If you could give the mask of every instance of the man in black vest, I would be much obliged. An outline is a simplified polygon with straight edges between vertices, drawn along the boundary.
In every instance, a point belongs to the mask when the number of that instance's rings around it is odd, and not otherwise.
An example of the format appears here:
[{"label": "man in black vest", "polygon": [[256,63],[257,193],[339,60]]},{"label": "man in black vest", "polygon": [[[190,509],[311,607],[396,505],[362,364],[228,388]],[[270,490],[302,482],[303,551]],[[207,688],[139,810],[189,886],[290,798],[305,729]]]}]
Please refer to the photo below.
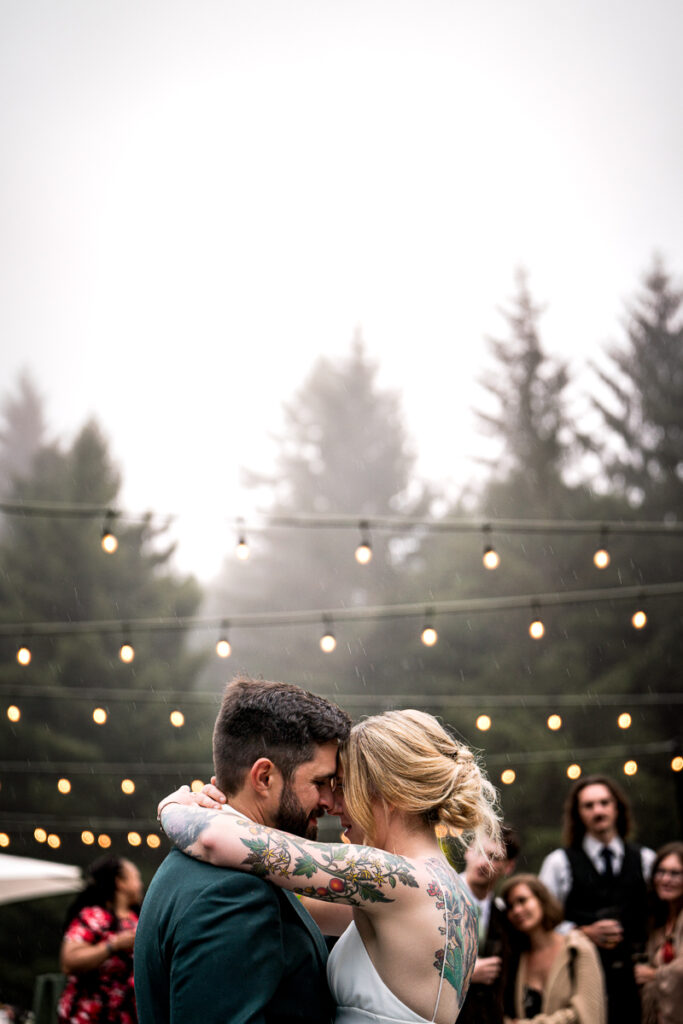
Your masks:
[{"label": "man in black vest", "polygon": [[605,976],[609,1024],[637,1024],[640,1020],[640,1001],[633,974],[633,953],[645,942],[647,910],[647,882],[655,855],[653,851],[625,841],[631,826],[630,812],[625,795],[613,780],[603,775],[586,776],[574,785],[565,804],[564,833],[565,847],[548,854],[542,866],[539,877],[563,904],[567,922],[581,929],[595,944],[599,952]]},{"label": "man in black vest", "polygon": [[488,840],[482,840],[482,850],[472,846],[465,852],[465,870],[460,876],[470,892],[478,908],[479,922],[478,954],[470,986],[458,1018],[458,1024],[503,1024],[505,1013],[504,997],[507,983],[510,954],[506,913],[502,901],[495,899],[495,887],[500,880],[512,874],[519,851],[519,841],[516,831],[505,824],[502,829],[503,854]]}]

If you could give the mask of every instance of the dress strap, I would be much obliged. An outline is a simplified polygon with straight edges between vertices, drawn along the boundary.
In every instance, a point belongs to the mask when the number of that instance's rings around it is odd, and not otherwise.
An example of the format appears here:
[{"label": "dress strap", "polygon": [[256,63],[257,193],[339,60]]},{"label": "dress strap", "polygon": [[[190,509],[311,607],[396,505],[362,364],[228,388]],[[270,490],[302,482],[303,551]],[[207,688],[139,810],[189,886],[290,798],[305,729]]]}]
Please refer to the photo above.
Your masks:
[{"label": "dress strap", "polygon": [[446,920],[446,931],[444,947],[444,953],[438,990],[433,1015],[431,1019],[431,1024],[434,1024],[438,1010],[443,984],[448,951],[449,931],[449,912],[448,903],[445,890],[443,883],[439,881],[438,877],[428,868],[435,882],[443,894],[444,908]]}]

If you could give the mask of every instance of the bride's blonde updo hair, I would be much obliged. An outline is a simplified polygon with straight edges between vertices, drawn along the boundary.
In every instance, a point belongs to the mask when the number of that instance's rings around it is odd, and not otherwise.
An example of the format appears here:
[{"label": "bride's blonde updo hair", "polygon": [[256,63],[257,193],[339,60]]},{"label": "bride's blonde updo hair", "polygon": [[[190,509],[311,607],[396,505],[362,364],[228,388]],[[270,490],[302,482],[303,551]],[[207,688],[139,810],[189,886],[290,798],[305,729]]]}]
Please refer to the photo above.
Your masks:
[{"label": "bride's blonde updo hair", "polygon": [[348,740],[341,747],[341,760],[344,771],[344,797],[348,813],[372,843],[375,824],[373,801],[380,800],[384,805],[406,813],[420,815],[428,825],[443,826],[445,833],[476,839],[485,837],[500,842],[499,818],[496,809],[497,793],[479,766],[471,750],[454,739],[433,715],[417,710],[397,710],[366,718],[353,726]]}]

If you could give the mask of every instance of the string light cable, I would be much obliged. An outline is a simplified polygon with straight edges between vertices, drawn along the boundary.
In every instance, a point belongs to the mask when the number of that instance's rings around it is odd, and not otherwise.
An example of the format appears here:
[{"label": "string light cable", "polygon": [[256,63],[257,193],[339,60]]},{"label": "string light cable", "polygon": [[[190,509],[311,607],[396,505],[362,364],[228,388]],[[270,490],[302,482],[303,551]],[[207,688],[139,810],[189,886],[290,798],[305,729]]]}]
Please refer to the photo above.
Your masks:
[{"label": "string light cable", "polygon": [[[536,611],[553,607],[601,602],[630,601],[683,595],[683,580],[674,582],[547,593],[534,595],[513,595],[479,598],[464,598],[430,602],[430,611],[435,615],[475,614],[532,607]],[[226,619],[224,615],[219,617],[187,617],[93,620],[20,623],[0,623],[0,637],[17,638],[25,645],[28,637],[49,637],[85,634],[136,634],[168,631],[173,632],[195,629],[222,630]],[[425,606],[424,602],[330,609],[252,613],[229,616],[231,629],[318,624],[324,616],[337,623],[424,616]]]},{"label": "string light cable", "polygon": [[[519,519],[507,518],[482,520],[473,518],[433,517],[380,514],[369,517],[361,514],[320,513],[277,514],[255,513],[252,522],[247,525],[244,516],[221,517],[231,524],[240,537],[272,528],[293,529],[333,529],[358,531],[360,522],[363,532],[374,531],[402,532],[415,530],[438,533],[490,533],[527,534],[542,533],[551,534],[634,535],[638,534],[683,535],[683,522],[675,521],[544,519]],[[115,508],[108,504],[69,503],[33,500],[1,500],[0,514],[49,518],[111,519],[120,522],[145,522],[160,519],[166,526],[182,517],[178,513],[130,512]]]}]

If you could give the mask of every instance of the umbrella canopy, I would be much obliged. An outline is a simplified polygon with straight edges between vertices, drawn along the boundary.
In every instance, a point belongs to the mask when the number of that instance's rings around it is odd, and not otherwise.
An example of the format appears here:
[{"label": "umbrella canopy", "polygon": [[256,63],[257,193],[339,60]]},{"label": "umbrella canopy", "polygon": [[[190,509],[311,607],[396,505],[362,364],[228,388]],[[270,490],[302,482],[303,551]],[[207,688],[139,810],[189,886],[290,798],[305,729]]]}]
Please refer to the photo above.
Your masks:
[{"label": "umbrella canopy", "polygon": [[0,854],[0,904],[49,896],[76,892],[83,888],[83,881],[81,871],[79,867],[24,857]]}]

